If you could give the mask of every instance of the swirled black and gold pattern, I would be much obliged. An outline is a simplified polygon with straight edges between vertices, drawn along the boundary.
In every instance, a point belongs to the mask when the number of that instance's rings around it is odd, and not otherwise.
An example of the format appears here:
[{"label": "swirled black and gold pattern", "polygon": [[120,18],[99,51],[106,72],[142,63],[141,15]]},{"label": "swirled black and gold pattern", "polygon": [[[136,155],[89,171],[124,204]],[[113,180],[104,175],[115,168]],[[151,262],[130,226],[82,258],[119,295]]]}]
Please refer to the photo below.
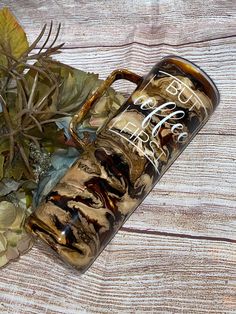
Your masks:
[{"label": "swirled black and gold pattern", "polygon": [[212,81],[200,70],[189,62],[177,57],[171,57],[165,59],[154,67],[107,125],[99,132],[94,143],[88,147],[55,188],[47,196],[44,202],[31,216],[27,223],[27,228],[46,242],[59,254],[62,259],[82,272],[88,268],[129,216],[143,200],[166,170],[178,156],[204,124],[218,103],[218,93]]}]

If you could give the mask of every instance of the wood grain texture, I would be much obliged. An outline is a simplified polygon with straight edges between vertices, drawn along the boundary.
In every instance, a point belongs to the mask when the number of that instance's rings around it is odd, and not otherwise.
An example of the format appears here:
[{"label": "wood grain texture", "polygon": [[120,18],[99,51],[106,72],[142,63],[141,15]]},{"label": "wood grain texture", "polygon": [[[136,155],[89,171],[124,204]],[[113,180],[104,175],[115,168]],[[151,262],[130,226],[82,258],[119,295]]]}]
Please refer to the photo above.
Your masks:
[{"label": "wood grain texture", "polygon": [[[75,271],[67,268],[53,256],[51,252],[39,243],[19,261],[0,271],[0,313],[33,314],[116,313],[183,313],[189,314],[214,313],[236,313],[236,105],[236,6],[233,0],[186,1],[182,0],[125,0],[117,1],[103,0],[99,1],[67,0],[31,0],[2,0],[0,6],[9,6],[25,28],[31,41],[36,37],[43,24],[51,20],[62,23],[62,31],[59,41],[67,43],[58,59],[64,62],[81,69],[98,73],[104,78],[114,69],[124,67],[143,75],[163,56],[169,54],[176,54],[194,61],[206,71],[214,80],[219,88],[221,96],[221,103],[211,119],[185,151],[163,177],[141,206],[135,212],[86,274],[80,277]],[[118,87],[125,92],[132,90],[132,86],[122,82]]]},{"label": "wood grain texture", "polygon": [[56,314],[99,313],[188,313],[235,313],[236,301],[235,281],[236,273],[235,265],[236,253],[236,244],[203,240],[186,239],[121,231],[97,260],[95,264],[85,275],[79,276],[77,272],[68,269],[52,257],[52,255],[40,245],[34,248],[31,253],[25,256],[17,263],[11,265],[2,272],[1,279],[1,313],[39,314],[44,313]]},{"label": "wood grain texture", "polygon": [[167,0],[125,0],[115,1],[102,0],[98,1],[90,0],[72,0],[54,1],[40,0],[36,1],[14,0],[2,0],[1,4],[9,6],[17,16],[23,25],[32,30],[30,36],[33,39],[39,31],[43,23],[52,20],[56,22],[62,22],[63,26],[60,40],[66,42],[68,47],[93,47],[125,45],[135,42],[137,42],[147,45],[156,45],[164,42],[171,46],[177,46],[191,42],[206,41],[222,37],[235,36],[235,27],[236,25],[234,7],[234,0],[212,0],[206,1],[202,0],[192,1],[179,0],[175,1]]}]

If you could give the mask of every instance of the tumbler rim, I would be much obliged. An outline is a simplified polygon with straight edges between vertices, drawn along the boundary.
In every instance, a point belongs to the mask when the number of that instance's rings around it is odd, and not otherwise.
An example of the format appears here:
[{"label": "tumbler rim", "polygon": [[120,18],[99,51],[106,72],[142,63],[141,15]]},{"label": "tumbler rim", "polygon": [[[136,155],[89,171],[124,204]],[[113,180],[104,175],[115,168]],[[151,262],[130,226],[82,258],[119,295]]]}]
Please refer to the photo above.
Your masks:
[{"label": "tumbler rim", "polygon": [[162,62],[166,60],[173,60],[175,59],[183,62],[183,64],[187,64],[196,70],[204,79],[208,81],[214,93],[215,97],[215,106],[219,106],[218,105],[220,101],[220,94],[218,89],[212,78],[200,67],[193,62],[183,57],[176,55],[172,54],[174,55],[168,55],[162,58],[160,62]]}]

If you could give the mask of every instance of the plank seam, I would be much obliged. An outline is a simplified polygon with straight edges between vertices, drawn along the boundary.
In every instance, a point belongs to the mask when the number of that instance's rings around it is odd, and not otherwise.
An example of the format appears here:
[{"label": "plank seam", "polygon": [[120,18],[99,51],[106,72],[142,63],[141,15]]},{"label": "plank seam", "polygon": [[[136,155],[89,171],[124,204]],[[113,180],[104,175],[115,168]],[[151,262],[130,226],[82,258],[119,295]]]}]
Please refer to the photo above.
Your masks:
[{"label": "plank seam", "polygon": [[[64,46],[60,49],[63,50],[69,49],[88,48],[119,48],[126,47],[130,46],[134,44],[143,46],[148,47],[157,47],[161,46],[176,47],[184,47],[190,45],[198,44],[202,43],[206,43],[219,40],[234,38],[236,38],[236,34],[232,35],[230,35],[212,38],[211,39],[207,39],[195,41],[191,41],[186,43],[176,44],[165,43],[149,44],[144,43],[135,41],[118,45],[103,45],[95,46],[97,45],[83,46]],[[36,49],[40,49],[42,47],[36,47]]]},{"label": "plank seam", "polygon": [[212,241],[223,242],[232,243],[236,243],[236,239],[225,238],[223,237],[212,237],[208,236],[194,235],[178,233],[165,232],[161,231],[147,230],[135,229],[127,227],[122,227],[121,230],[129,233],[147,234],[154,235],[158,235],[162,236],[179,238],[192,239],[201,240]]}]

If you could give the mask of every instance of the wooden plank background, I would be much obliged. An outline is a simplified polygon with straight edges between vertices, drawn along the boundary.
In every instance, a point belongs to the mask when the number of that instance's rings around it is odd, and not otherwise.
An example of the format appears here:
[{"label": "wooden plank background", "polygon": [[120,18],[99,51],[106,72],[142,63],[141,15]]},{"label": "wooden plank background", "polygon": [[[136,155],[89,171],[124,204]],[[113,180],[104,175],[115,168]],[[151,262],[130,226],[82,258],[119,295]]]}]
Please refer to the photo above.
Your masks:
[{"label": "wooden plank background", "polygon": [[[236,313],[236,117],[236,4],[234,0],[112,0],[58,0],[1,0],[0,7],[8,5],[25,28],[31,41],[36,37],[45,22],[52,20],[58,23],[62,21],[62,31],[58,42],[67,42],[63,52],[58,58],[64,62],[84,70],[99,73],[103,79],[115,68],[126,67],[140,74],[146,73],[164,55],[175,54],[185,57],[197,63],[214,79],[221,93],[221,103],[209,122],[165,175],[145,201],[136,211],[86,274],[81,277],[73,270],[67,268],[52,255],[40,242],[19,261],[0,271],[0,313],[26,314],[91,313]],[[131,91],[132,86],[120,83],[120,88],[125,92]]]}]

